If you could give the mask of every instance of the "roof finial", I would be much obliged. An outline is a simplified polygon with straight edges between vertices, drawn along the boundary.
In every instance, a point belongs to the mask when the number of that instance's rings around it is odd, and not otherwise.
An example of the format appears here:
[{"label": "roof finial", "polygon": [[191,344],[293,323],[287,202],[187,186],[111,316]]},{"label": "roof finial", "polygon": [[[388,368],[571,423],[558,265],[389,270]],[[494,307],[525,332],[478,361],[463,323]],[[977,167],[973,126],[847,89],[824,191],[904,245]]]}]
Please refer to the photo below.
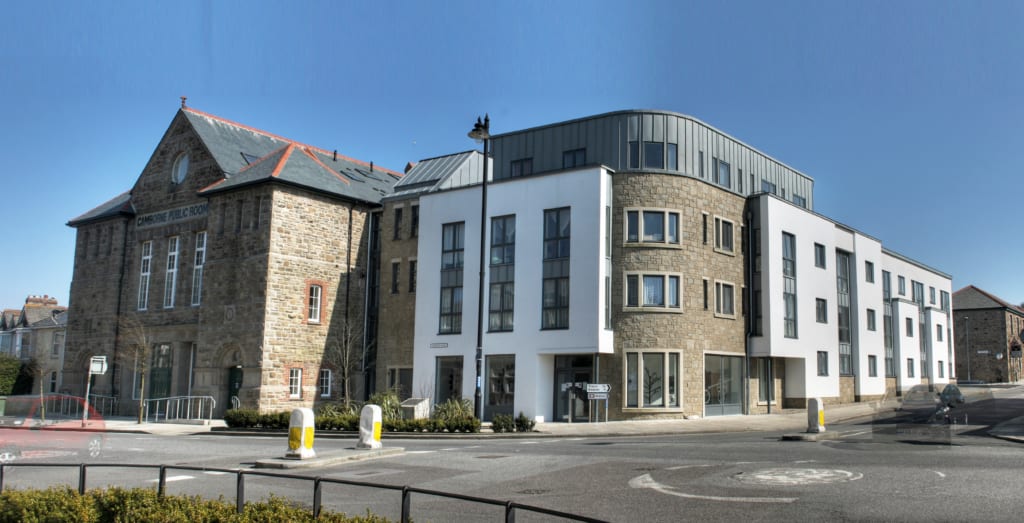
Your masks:
[{"label": "roof finial", "polygon": [[181,108],[184,109],[187,107],[186,104],[187,97],[186,96],[182,96],[180,97],[181,101]]}]

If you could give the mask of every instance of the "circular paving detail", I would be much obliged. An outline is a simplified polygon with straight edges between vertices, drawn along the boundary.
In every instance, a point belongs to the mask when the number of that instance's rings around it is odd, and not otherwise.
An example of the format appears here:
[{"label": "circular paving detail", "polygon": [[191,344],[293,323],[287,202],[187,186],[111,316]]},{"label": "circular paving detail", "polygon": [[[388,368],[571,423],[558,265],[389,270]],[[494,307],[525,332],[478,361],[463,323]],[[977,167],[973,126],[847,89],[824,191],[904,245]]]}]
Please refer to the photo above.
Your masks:
[{"label": "circular paving detail", "polygon": [[857,480],[863,478],[862,474],[842,470],[826,469],[794,468],[773,468],[747,473],[738,473],[732,477],[742,482],[751,484],[775,486],[790,486],[837,483]]}]

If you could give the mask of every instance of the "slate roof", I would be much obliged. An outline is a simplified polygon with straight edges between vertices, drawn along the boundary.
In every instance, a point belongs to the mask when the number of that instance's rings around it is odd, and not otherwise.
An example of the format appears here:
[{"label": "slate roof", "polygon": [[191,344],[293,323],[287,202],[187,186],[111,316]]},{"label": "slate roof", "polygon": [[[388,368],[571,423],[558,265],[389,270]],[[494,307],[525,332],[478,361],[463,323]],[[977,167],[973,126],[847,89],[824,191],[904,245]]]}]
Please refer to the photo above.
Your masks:
[{"label": "slate roof", "polygon": [[49,316],[32,324],[31,327],[36,328],[55,328],[66,327],[67,321],[67,314],[66,310],[54,310]]},{"label": "slate roof", "polygon": [[[380,203],[383,197],[391,194],[395,183],[403,178],[403,174],[330,151],[314,147],[188,107],[182,107],[180,112],[197,134],[224,174],[223,179],[199,191],[202,196],[258,183],[274,181],[301,187],[330,195],[374,203]],[[120,215],[130,216],[136,214],[128,191],[69,221],[68,226],[75,226]]]},{"label": "slate roof", "polygon": [[76,226],[93,221],[100,220],[120,215],[125,215],[129,216],[135,214],[135,209],[131,202],[131,193],[127,191],[67,222],[68,226]]},{"label": "slate roof", "polygon": [[[480,184],[482,178],[483,154],[477,150],[472,150],[423,160],[417,163],[394,187],[394,194],[386,198],[386,200],[398,199],[433,191]],[[488,176],[493,179],[493,169]]]},{"label": "slate roof", "polygon": [[15,328],[20,320],[21,311],[18,309],[4,309],[0,315],[0,330],[7,330]]},{"label": "slate roof", "polygon": [[201,190],[200,194],[205,195],[267,181],[277,181],[339,196],[375,203],[379,203],[383,197],[391,193],[393,185],[403,177],[400,173],[329,151],[311,146],[190,108],[183,108],[181,112],[192,126],[225,174],[225,178]]},{"label": "slate roof", "polygon": [[990,309],[997,308],[1003,308],[1024,316],[1024,309],[999,298],[987,292],[972,285],[969,285],[953,293],[952,298],[952,306],[954,310]]}]

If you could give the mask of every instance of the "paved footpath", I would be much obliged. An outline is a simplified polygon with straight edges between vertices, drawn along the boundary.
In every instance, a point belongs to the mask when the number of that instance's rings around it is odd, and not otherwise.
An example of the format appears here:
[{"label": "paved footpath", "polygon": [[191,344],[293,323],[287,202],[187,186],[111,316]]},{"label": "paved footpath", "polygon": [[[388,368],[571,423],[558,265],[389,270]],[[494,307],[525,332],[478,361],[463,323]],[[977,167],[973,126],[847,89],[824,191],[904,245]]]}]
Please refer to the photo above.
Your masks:
[{"label": "paved footpath", "polygon": [[[740,415],[690,419],[668,420],[618,421],[587,423],[538,423],[533,434],[493,434],[486,428],[480,434],[452,435],[434,433],[422,436],[437,437],[563,437],[620,436],[763,431],[768,432],[804,432],[807,427],[807,411],[790,409],[772,415]],[[107,419],[106,424],[107,431],[146,433],[158,435],[176,436],[210,432],[212,430],[237,434],[226,429],[223,420],[214,420],[199,424],[167,423],[163,422],[138,424],[134,419]],[[826,427],[831,423],[891,412],[900,404],[896,399],[882,401],[826,407],[825,412]],[[1024,443],[1024,411],[1021,416],[1001,423],[990,430],[990,435]],[[1023,385],[1008,386],[1004,385],[995,391],[995,396],[1020,396],[1024,391]],[[385,438],[411,436],[407,434],[385,434]],[[345,433],[345,437],[352,437],[351,433]]]}]

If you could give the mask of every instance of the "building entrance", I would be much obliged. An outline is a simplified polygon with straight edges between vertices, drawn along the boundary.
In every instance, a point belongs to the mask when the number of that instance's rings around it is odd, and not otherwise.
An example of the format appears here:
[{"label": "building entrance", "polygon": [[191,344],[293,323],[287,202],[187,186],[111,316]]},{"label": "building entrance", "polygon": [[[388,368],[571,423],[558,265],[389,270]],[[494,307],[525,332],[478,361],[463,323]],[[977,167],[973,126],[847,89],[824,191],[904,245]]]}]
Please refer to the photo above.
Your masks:
[{"label": "building entrance", "polygon": [[585,422],[589,420],[589,402],[587,398],[586,385],[591,382],[591,378],[593,374],[593,355],[580,355],[576,356],[555,356],[554,402],[553,421],[560,421]]},{"label": "building entrance", "polygon": [[705,399],[705,416],[713,416],[733,414],[742,414],[743,357],[738,357],[715,355],[705,355]]}]

